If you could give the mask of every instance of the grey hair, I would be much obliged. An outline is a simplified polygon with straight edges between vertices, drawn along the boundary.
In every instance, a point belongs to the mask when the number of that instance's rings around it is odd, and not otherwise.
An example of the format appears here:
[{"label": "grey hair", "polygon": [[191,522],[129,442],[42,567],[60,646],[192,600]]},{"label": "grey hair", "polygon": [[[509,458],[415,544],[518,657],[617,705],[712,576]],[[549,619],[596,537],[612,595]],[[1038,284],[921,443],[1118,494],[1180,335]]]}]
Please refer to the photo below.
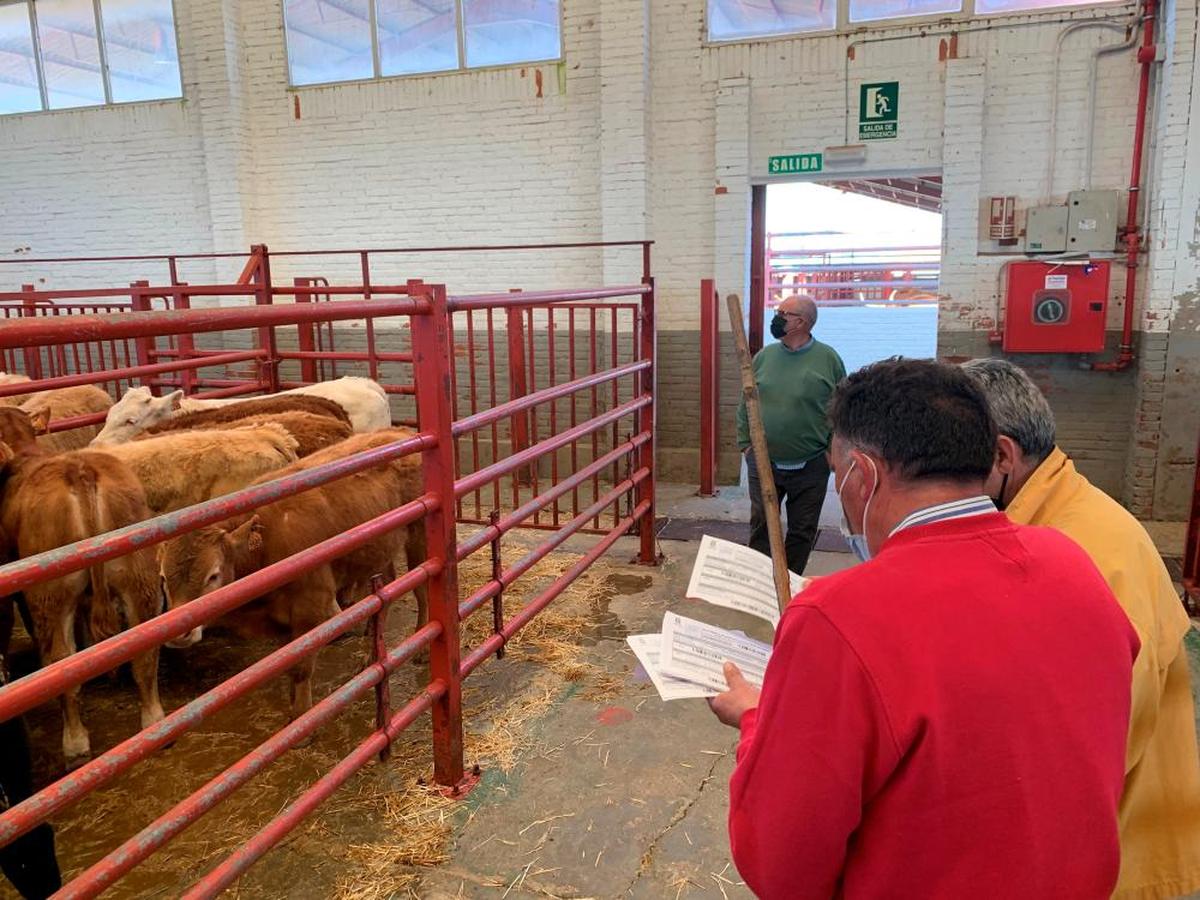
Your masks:
[{"label": "grey hair", "polygon": [[799,294],[794,298],[798,303],[808,309],[805,310],[811,314],[805,317],[810,330],[816,325],[818,316],[818,308],[816,303],[812,296],[807,294]]},{"label": "grey hair", "polygon": [[968,361],[961,366],[985,394],[999,433],[1012,439],[1021,448],[1022,453],[1041,463],[1055,448],[1056,425],[1053,413],[1045,396],[1023,369],[1006,360],[997,358],[985,358]]}]

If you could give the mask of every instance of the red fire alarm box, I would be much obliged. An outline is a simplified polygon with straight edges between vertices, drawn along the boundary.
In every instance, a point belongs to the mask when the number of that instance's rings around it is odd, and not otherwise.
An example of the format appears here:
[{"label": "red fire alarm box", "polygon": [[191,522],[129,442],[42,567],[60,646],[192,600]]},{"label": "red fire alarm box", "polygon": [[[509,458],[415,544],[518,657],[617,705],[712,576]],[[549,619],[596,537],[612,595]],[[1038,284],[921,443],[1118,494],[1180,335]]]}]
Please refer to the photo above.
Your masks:
[{"label": "red fire alarm box", "polygon": [[1062,264],[1028,261],[1009,264],[1003,346],[1006,352],[1092,353],[1102,351],[1104,347],[1110,273],[1109,261]]}]

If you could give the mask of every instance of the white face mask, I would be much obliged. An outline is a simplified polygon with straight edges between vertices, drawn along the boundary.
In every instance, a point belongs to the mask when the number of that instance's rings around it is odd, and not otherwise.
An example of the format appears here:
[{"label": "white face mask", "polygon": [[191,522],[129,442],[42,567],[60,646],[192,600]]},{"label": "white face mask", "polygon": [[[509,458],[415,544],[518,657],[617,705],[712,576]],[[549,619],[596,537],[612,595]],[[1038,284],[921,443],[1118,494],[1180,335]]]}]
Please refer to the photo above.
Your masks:
[{"label": "white face mask", "polygon": [[[876,465],[870,457],[866,457],[871,464],[875,478],[870,495],[864,508],[862,527],[858,533],[853,532],[843,502],[840,530],[843,537],[856,557],[863,562],[868,561],[872,555],[865,533],[866,523],[870,505],[878,486],[878,474]],[[835,482],[835,490],[841,502],[841,491],[857,463],[855,460],[851,465],[843,479],[840,488]]]}]

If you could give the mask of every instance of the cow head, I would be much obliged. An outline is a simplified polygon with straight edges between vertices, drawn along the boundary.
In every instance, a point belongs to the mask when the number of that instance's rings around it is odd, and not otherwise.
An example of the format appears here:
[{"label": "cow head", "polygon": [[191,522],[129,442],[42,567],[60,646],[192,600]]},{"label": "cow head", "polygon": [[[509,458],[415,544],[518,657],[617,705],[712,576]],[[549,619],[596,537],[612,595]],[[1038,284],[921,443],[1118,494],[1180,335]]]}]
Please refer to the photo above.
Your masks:
[{"label": "cow head", "polygon": [[92,445],[126,443],[142,431],[171,417],[174,412],[180,408],[184,392],[178,390],[162,397],[154,397],[148,387],[130,388],[108,411],[104,426],[98,435],[92,440]]},{"label": "cow head", "polygon": [[[236,527],[220,525],[203,528],[167,542],[159,548],[160,571],[168,609],[172,610],[228,584],[258,568],[263,548],[262,524],[256,514]],[[202,638],[203,626],[197,626],[187,634],[167,643],[168,647],[179,648],[191,646]]]},{"label": "cow head", "polygon": [[36,434],[40,431],[45,432],[49,417],[49,409],[44,409],[33,416],[17,407],[0,407],[0,441],[7,445],[14,456],[36,448]]}]

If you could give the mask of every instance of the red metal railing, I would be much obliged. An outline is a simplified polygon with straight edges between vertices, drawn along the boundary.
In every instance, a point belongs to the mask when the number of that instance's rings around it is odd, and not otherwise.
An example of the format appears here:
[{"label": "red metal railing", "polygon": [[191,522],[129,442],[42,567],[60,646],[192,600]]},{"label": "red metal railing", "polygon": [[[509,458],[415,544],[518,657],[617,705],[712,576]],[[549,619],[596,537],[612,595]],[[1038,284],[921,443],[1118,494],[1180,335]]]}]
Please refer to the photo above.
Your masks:
[{"label": "red metal railing", "polygon": [[[97,383],[118,394],[137,380],[157,393],[178,388],[198,398],[230,397],[298,387],[350,373],[378,381],[391,398],[394,424],[416,426],[416,382],[410,332],[400,329],[377,331],[374,317],[362,318],[363,332],[335,327],[341,320],[321,319],[319,313],[288,330],[262,329],[247,348],[199,348],[192,334],[139,336],[122,342],[120,358],[85,351],[95,341],[1,352],[79,360],[74,366],[27,365],[13,357],[8,370],[55,378],[105,372],[105,379],[78,378],[68,384]],[[485,298],[471,310],[464,307],[452,317],[454,414],[470,414],[539,389],[541,380],[551,383],[595,373],[641,356],[641,307],[611,292],[566,300],[551,292],[526,293],[527,303],[500,306]],[[125,288],[34,291],[31,285],[14,294],[0,294],[0,313],[7,299],[18,305],[36,304],[41,315],[84,315],[123,310],[192,309],[195,301],[229,300],[267,305],[290,301],[304,304],[405,295],[407,284],[372,284],[373,259],[394,254],[575,249],[640,248],[641,285],[651,285],[650,246],[646,241],[325,251],[269,251],[263,244],[252,247],[234,284],[188,285],[177,280],[181,262],[233,256],[199,254],[5,261],[24,265],[166,260],[173,283],[157,287],[140,280]],[[456,442],[457,474],[469,473],[505,453],[524,449],[542,433],[556,433],[560,422],[573,424],[621,402],[636,390],[636,372],[627,378],[564,397]],[[504,489],[494,484],[490,498],[477,491],[456,506],[458,520],[484,524],[490,509],[514,508],[525,494],[559,482],[560,474],[620,444],[623,436],[615,426],[590,435],[587,442],[513,474]],[[308,266],[328,257],[354,259],[362,284],[332,285],[323,276],[294,277],[290,287],[272,282],[271,259],[277,257]],[[529,527],[555,528],[583,502],[598,499],[604,480],[614,483],[624,474],[611,467],[545,511],[537,511]],[[98,414],[53,424],[55,431],[97,423],[104,418]],[[584,531],[603,534],[608,526],[597,517]],[[613,509],[610,522],[618,522],[622,511]],[[7,394],[25,393],[15,386]]]},{"label": "red metal railing", "polygon": [[833,249],[803,247],[804,234],[774,233],[767,238],[768,307],[774,306],[787,297],[797,294],[808,294],[822,306],[839,306],[888,303],[898,305],[936,302],[940,275],[940,247],[916,247]]},{"label": "red metal railing", "polygon": [[[428,590],[429,622],[394,646],[386,646],[377,627],[373,657],[358,674],[90,867],[63,889],[63,897],[91,897],[104,890],[357,700],[375,692],[375,730],[231,856],[197,882],[186,896],[212,897],[234,880],[427,710],[431,713],[435,780],[453,791],[464,785],[462,680],[506,643],[620,537],[638,529],[641,562],[656,561],[653,527],[654,367],[654,282],[600,290],[447,297],[444,287],[411,280],[402,286],[369,286],[369,300],[272,304],[277,295],[298,295],[311,286],[272,287],[265,247],[247,285],[137,285],[133,297],[169,296],[171,309],[19,318],[0,330],[0,351],[38,350],[96,342],[143,342],[144,352],[115,371],[82,372],[0,389],[1,396],[57,385],[139,379],[159,388],[193,375],[189,387],[242,392],[291,382],[275,375],[283,364],[321,361],[321,350],[280,350],[280,335],[336,322],[409,323],[412,361],[377,358],[378,363],[408,361],[420,432],[410,438],[0,567],[0,597],[252,510],[389,460],[421,453],[423,492],[411,502],[1,688],[0,721],[17,715],[222,615],[385,532],[423,519],[430,556],[423,564],[344,608],[333,617],[0,815],[0,844],[7,843],[136,766],[219,711],[361,623],[380,622],[391,602],[423,583]],[[633,354],[614,354],[601,366],[554,368],[548,380],[502,402],[474,403],[469,414],[456,420],[452,321],[494,320],[513,311],[529,325],[553,318],[602,317],[610,307],[632,311]],[[618,509],[593,548],[507,621],[502,604],[505,589],[572,535],[595,528],[609,507]],[[505,569],[496,558],[492,578],[467,598],[459,597],[457,566],[475,552],[491,548],[509,530],[533,524],[553,530],[534,550]],[[474,456],[466,472],[456,473],[455,446],[526,415],[532,424],[526,445],[502,457]],[[465,497],[504,499],[502,479],[518,485],[506,509],[494,501],[485,526],[459,543],[454,514]],[[431,678],[404,703],[393,708],[387,680],[406,660],[428,648]],[[491,600],[492,634],[476,647],[460,646],[460,623]],[[195,338],[241,331],[255,334],[255,346],[242,352],[196,348]],[[258,370],[240,384],[222,384],[203,369],[253,361]],[[256,296],[256,305],[216,309],[188,309],[191,297]],[[320,287],[331,295],[362,296],[368,285]],[[546,480],[522,485],[520,472],[550,471]],[[572,504],[568,521],[564,501],[589,484],[593,492]],[[561,403],[586,412],[559,417],[549,412]],[[596,435],[610,436],[608,444],[580,454]],[[612,391],[610,402],[587,404],[585,398]],[[488,329],[493,365],[501,344]],[[532,352],[526,363],[543,367]]]}]

